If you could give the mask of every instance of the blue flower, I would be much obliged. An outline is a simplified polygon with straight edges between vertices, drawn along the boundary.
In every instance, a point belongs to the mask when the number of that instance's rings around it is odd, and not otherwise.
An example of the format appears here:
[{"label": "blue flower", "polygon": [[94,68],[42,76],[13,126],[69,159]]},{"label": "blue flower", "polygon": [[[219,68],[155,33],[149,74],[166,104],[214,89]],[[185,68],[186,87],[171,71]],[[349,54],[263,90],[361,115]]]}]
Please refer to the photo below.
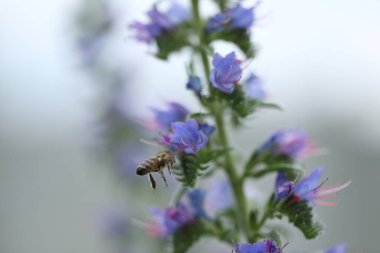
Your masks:
[{"label": "blue flower", "polygon": [[136,39],[149,44],[155,40],[164,31],[170,31],[174,29],[179,24],[186,21],[191,18],[189,10],[175,2],[172,3],[168,10],[164,12],[159,10],[155,4],[151,10],[149,10],[147,14],[150,20],[148,23],[144,23],[136,21],[131,24],[130,28],[136,31]]},{"label": "blue flower", "polygon": [[197,189],[191,190],[190,189],[187,193],[187,196],[189,200],[192,211],[195,217],[202,218],[206,218],[208,217],[205,211],[204,206],[205,199],[206,195],[206,192],[205,191],[198,188]]},{"label": "blue flower", "polygon": [[210,76],[210,80],[213,86],[214,87],[225,93],[230,94],[234,91],[235,86],[240,80],[242,74],[242,70],[240,66],[240,61],[236,59],[236,55],[233,51],[224,57],[217,53],[214,55],[213,62],[214,69],[212,69]]},{"label": "blue flower", "polygon": [[247,29],[251,27],[255,19],[253,11],[254,7],[249,8],[245,8],[243,7],[239,4],[236,5],[236,6],[226,11],[226,15],[231,19],[229,23],[229,28]]},{"label": "blue flower", "polygon": [[172,234],[182,227],[193,222],[194,221],[194,217],[190,210],[184,204],[180,204],[176,207],[168,207],[161,211],[157,209],[152,209],[152,213],[155,219],[151,221],[148,225],[148,234],[152,236],[158,236],[163,237],[168,236]]},{"label": "blue flower", "polygon": [[251,98],[259,100],[263,100],[266,96],[267,95],[262,82],[260,78],[253,73],[251,73],[251,75],[245,80],[244,85],[244,89],[246,94]]},{"label": "blue flower", "polygon": [[165,133],[160,140],[161,143],[170,147],[175,150],[183,151],[188,154],[194,154],[196,153],[207,144],[208,140],[207,134],[201,130],[199,124],[193,119],[189,119],[184,122],[175,122],[171,124],[171,128],[174,133]]},{"label": "blue flower", "polygon": [[164,110],[152,109],[155,115],[154,121],[150,123],[150,127],[148,128],[154,129],[165,130],[169,128],[171,123],[178,121],[181,121],[185,119],[189,112],[184,106],[178,103],[174,102],[170,102],[168,110]]},{"label": "blue flower", "polygon": [[345,253],[347,252],[347,248],[346,245],[342,244],[340,245],[334,246],[329,249],[326,251],[324,252],[327,253]]},{"label": "blue flower", "polygon": [[311,153],[312,147],[308,135],[304,131],[295,129],[290,129],[288,130],[280,130],[276,132],[259,148],[259,152],[267,152],[277,156],[282,156],[293,159],[296,159]]},{"label": "blue flower", "polygon": [[211,219],[215,218],[218,214],[219,213],[228,209],[234,206],[234,199],[232,189],[230,184],[228,180],[224,180],[220,181],[217,181],[211,184],[208,188],[207,194],[205,200],[205,206],[206,212]]},{"label": "blue flower", "polygon": [[344,184],[339,185],[325,189],[321,189],[325,182],[320,182],[324,170],[322,167],[313,169],[309,176],[305,177],[298,182],[294,183],[286,179],[285,174],[281,173],[278,174],[276,182],[276,193],[277,199],[287,198],[292,195],[293,197],[290,201],[290,203],[301,201],[307,201],[314,205],[317,204],[327,206],[335,206],[337,203],[323,201],[323,199],[329,198],[335,195],[337,192],[342,190],[349,186],[351,182],[349,181]]},{"label": "blue flower", "polygon": [[209,137],[211,136],[216,129],[215,126],[210,125],[207,123],[203,123],[199,124],[199,130],[203,132]]},{"label": "blue flower", "polygon": [[200,95],[202,90],[202,86],[200,77],[192,75],[190,75],[187,83],[186,88],[193,91],[195,94]]},{"label": "blue flower", "polygon": [[251,27],[255,19],[254,12],[255,7],[247,8],[242,7],[239,3],[236,6],[227,10],[223,13],[219,13],[210,18],[206,27],[206,32],[220,31],[224,28],[231,29],[247,29]]},{"label": "blue flower", "polygon": [[206,26],[206,31],[208,32],[217,31],[221,31],[226,24],[230,21],[230,17],[223,13],[219,13],[212,17],[211,17]]},{"label": "blue flower", "polygon": [[281,253],[282,251],[273,240],[269,239],[267,239],[260,242],[255,243],[251,244],[250,243],[240,244],[236,244],[235,247],[236,253]]}]

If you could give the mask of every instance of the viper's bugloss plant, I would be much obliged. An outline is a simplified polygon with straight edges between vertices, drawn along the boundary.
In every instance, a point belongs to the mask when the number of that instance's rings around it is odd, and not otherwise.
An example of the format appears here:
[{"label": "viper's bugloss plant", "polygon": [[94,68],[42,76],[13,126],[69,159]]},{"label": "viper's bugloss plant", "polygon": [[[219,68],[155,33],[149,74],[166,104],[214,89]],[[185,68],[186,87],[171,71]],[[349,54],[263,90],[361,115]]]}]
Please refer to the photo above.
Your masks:
[{"label": "viper's bugloss plant", "polygon": [[[149,21],[145,23],[137,21],[129,25],[135,32],[136,39],[156,47],[156,57],[164,60],[185,48],[190,50],[191,54],[187,69],[188,79],[182,86],[192,92],[202,107],[201,111],[190,112],[178,103],[171,103],[168,110],[154,109],[155,116],[152,129],[158,130],[156,140],[162,147],[176,156],[177,163],[173,169],[178,180],[182,186],[175,195],[175,202],[163,209],[154,209],[153,216],[148,223],[148,234],[166,238],[172,244],[171,251],[175,253],[184,253],[202,237],[214,237],[230,245],[230,249],[238,253],[280,253],[286,250],[286,235],[269,225],[273,220],[286,218],[290,223],[301,231],[307,240],[315,238],[322,232],[322,227],[313,214],[315,204],[331,206],[335,203],[325,200],[349,185],[349,183],[328,188],[323,187],[327,180],[322,178],[323,168],[313,169],[308,176],[304,176],[305,167],[299,164],[300,159],[306,159],[316,150],[305,131],[296,129],[285,129],[275,132],[262,144],[252,148],[252,152],[246,158],[246,162],[241,159],[247,154],[239,154],[239,162],[236,158],[236,152],[230,144],[226,128],[227,119],[231,120],[234,131],[238,130],[244,120],[259,110],[265,108],[279,109],[277,105],[266,101],[267,93],[260,78],[251,71],[245,71],[247,63],[255,57],[256,49],[250,39],[251,29],[257,18],[255,11],[259,5],[248,6],[242,1],[235,5],[229,0],[213,0],[220,11],[208,17],[201,16],[200,0],[190,0],[190,10],[172,1],[168,9],[162,9],[160,4],[155,4],[148,13]],[[264,206],[253,205],[253,200],[249,199],[243,190],[246,182],[252,180],[258,180],[270,174],[277,174],[272,193]],[[214,176],[217,171],[223,171],[228,180],[220,182],[219,186],[207,189],[200,189],[197,183]],[[236,45],[236,51],[221,53],[214,42],[222,40]],[[336,246],[325,252],[345,252],[345,246]],[[200,73],[196,72],[200,69],[204,70]]]}]

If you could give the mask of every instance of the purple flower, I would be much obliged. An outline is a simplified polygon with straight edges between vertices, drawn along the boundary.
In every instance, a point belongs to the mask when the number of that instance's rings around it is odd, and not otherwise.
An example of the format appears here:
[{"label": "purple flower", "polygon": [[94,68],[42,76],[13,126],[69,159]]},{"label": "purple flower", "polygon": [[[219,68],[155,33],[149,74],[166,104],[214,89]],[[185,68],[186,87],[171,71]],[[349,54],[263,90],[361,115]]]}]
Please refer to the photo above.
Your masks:
[{"label": "purple flower", "polygon": [[209,137],[211,136],[216,129],[214,126],[210,125],[207,123],[203,123],[199,124],[199,130],[203,132]]},{"label": "purple flower", "polygon": [[187,196],[190,203],[190,206],[192,210],[192,212],[195,217],[202,218],[207,218],[207,215],[204,208],[204,204],[206,195],[206,192],[205,191],[198,188],[199,189],[196,189],[188,191]]},{"label": "purple flower", "polygon": [[295,159],[302,157],[311,153],[312,147],[308,135],[304,131],[295,129],[291,129],[287,130],[280,130],[276,132],[259,148],[259,152],[267,152],[279,156],[284,156],[288,158]]},{"label": "purple flower", "polygon": [[170,207],[165,209],[161,211],[157,209],[153,209],[152,212],[155,218],[153,221],[148,224],[148,228],[147,233],[151,236],[157,236],[164,237],[172,234],[181,227],[191,223],[195,218],[186,205],[180,204],[176,207]]},{"label": "purple flower", "polygon": [[170,102],[168,110],[159,110],[154,108],[152,109],[155,115],[154,121],[149,123],[148,128],[158,130],[165,130],[169,128],[171,123],[184,120],[189,112],[185,107],[178,103],[174,102]]},{"label": "purple flower", "polygon": [[293,193],[294,189],[294,182],[288,181],[285,174],[283,172],[279,172],[277,176],[276,183],[276,189],[275,196],[277,200],[282,199],[284,199],[288,197]]},{"label": "purple flower", "polygon": [[236,253],[281,253],[282,251],[273,240],[269,239],[267,239],[260,242],[255,243],[251,244],[250,243],[240,244],[236,244],[235,247]]},{"label": "purple flower", "polygon": [[242,70],[240,66],[241,61],[237,60],[234,51],[223,57],[217,53],[214,55],[213,62],[214,69],[212,69],[210,76],[210,80],[213,86],[214,87],[225,93],[230,94],[234,91],[235,86],[240,80],[242,74]]},{"label": "purple flower", "polygon": [[347,248],[346,245],[342,244],[340,245],[334,246],[327,250],[325,253],[345,253],[347,252]]},{"label": "purple flower", "polygon": [[202,131],[198,123],[193,119],[189,119],[184,122],[177,122],[171,123],[171,128],[173,132],[165,133],[160,140],[161,143],[170,147],[175,150],[183,151],[188,154],[193,154],[197,153],[200,149],[204,147],[208,141],[208,137],[206,133]]},{"label": "purple flower", "polygon": [[144,23],[136,21],[131,24],[130,28],[136,31],[136,39],[146,43],[150,43],[154,41],[164,31],[170,31],[174,29],[179,24],[187,20],[191,17],[190,13],[187,9],[175,2],[172,2],[171,6],[164,12],[159,10],[155,4],[151,10],[149,10],[147,14],[150,20],[148,23]]},{"label": "purple flower", "polygon": [[247,29],[251,27],[255,19],[254,12],[255,6],[250,8],[245,8],[238,4],[236,6],[227,10],[223,13],[219,13],[214,16],[210,18],[206,27],[206,31],[211,32],[216,31],[220,31],[224,28],[233,29]]},{"label": "purple flower", "polygon": [[212,183],[208,189],[207,194],[205,198],[205,208],[207,213],[210,218],[215,218],[219,212],[226,210],[234,206],[234,199],[231,186],[229,182],[226,180],[222,181],[219,181]]},{"label": "purple flower", "polygon": [[349,181],[344,184],[335,186],[325,189],[320,189],[326,181],[320,182],[321,177],[324,171],[324,168],[315,168],[310,174],[310,175],[302,179],[298,182],[291,186],[290,190],[286,193],[287,185],[294,183],[289,181],[285,181],[285,175],[280,173],[279,174],[276,181],[276,195],[280,198],[286,198],[293,194],[293,197],[290,201],[290,203],[297,202],[302,200],[310,202],[312,204],[317,204],[327,206],[335,206],[337,203],[323,201],[323,199],[330,198],[334,196],[338,192],[349,186],[351,182]]},{"label": "purple flower", "polygon": [[202,86],[200,77],[192,75],[188,77],[190,78],[189,79],[186,86],[187,89],[192,90],[195,94],[200,95],[202,90]]},{"label": "purple flower", "polygon": [[207,23],[206,30],[208,32],[217,31],[221,31],[226,24],[230,21],[230,17],[223,13],[219,13],[214,16],[210,18],[209,22]]},{"label": "purple flower", "polygon": [[226,11],[226,15],[231,18],[229,25],[230,28],[247,29],[252,26],[252,25],[254,21],[254,12],[253,14],[254,7],[249,8],[245,8],[240,5],[241,4],[237,4],[236,6]]},{"label": "purple flower", "polygon": [[136,39],[139,41],[144,42],[148,44],[154,41],[154,39],[160,35],[162,30],[160,26],[156,24],[152,23],[145,24],[138,21],[134,21],[129,27],[137,32],[136,33]]},{"label": "purple flower", "polygon": [[244,85],[244,89],[246,94],[251,98],[259,100],[263,100],[266,96],[267,95],[262,82],[260,78],[253,73],[251,73],[251,75],[245,80]]}]

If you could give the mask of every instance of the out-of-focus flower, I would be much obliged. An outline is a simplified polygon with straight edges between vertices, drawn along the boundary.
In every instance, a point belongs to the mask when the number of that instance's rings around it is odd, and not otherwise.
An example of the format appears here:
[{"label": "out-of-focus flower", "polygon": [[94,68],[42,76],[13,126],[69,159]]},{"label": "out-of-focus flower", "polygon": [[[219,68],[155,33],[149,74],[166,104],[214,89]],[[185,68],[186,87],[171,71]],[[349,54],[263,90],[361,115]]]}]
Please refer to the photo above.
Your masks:
[{"label": "out-of-focus flower", "polygon": [[307,201],[313,204],[317,204],[327,206],[335,206],[337,203],[323,201],[323,199],[329,198],[333,196],[338,192],[349,186],[351,182],[349,181],[344,184],[335,186],[325,189],[320,189],[326,181],[320,182],[321,177],[324,171],[324,168],[315,168],[310,174],[310,175],[302,179],[298,182],[293,185],[295,186],[288,187],[291,182],[286,180],[281,186],[281,181],[285,180],[284,179],[284,174],[280,173],[277,178],[276,186],[280,185],[277,189],[277,198],[287,198],[293,195],[292,199],[290,201],[291,203],[296,202],[303,200]]},{"label": "out-of-focus flower", "polygon": [[189,208],[182,204],[180,204],[176,207],[168,207],[161,211],[157,209],[152,209],[152,213],[155,218],[152,222],[149,223],[148,227],[148,231],[147,231],[150,236],[157,236],[164,237],[173,234],[177,230],[183,226],[189,224],[194,221],[194,216],[189,209]]},{"label": "out-of-focus flower", "polygon": [[224,28],[231,29],[247,29],[251,27],[255,19],[254,12],[255,7],[245,8],[240,5],[242,4],[237,4],[236,6],[227,10],[223,13],[219,13],[212,17],[210,19],[206,27],[206,31],[211,32],[216,31],[220,31]]},{"label": "out-of-focus flower", "polygon": [[262,82],[260,78],[256,75],[254,73],[250,73],[252,74],[245,80],[244,85],[244,89],[246,94],[251,98],[259,100],[263,100],[266,96],[267,95]]},{"label": "out-of-focus flower", "polygon": [[199,124],[199,130],[203,132],[209,137],[213,134],[216,129],[215,126],[210,125],[207,123],[203,123]]},{"label": "out-of-focus flower", "polygon": [[217,215],[217,214],[234,206],[234,199],[231,186],[229,182],[226,180],[222,180],[224,181],[219,181],[212,183],[208,189],[205,199],[205,207],[206,212],[210,218],[214,219]]},{"label": "out-of-focus flower", "polygon": [[273,240],[269,239],[267,239],[260,242],[255,243],[251,244],[250,243],[236,244],[235,247],[236,253],[281,253],[282,251]]},{"label": "out-of-focus flower", "polygon": [[193,91],[195,94],[200,95],[202,90],[202,86],[200,77],[192,75],[191,76],[190,74],[189,79],[186,85],[186,88]]},{"label": "out-of-focus flower", "polygon": [[168,105],[168,109],[166,110],[161,110],[154,108],[152,108],[152,112],[153,111],[155,116],[153,121],[148,123],[148,128],[154,130],[165,130],[169,128],[171,123],[184,120],[189,112],[184,106],[178,103],[174,102],[170,102]]},{"label": "out-of-focus flower", "polygon": [[296,159],[303,157],[312,153],[312,146],[308,136],[304,131],[296,129],[288,129],[286,130],[280,130],[276,132],[259,148],[259,152],[264,153],[264,152],[279,156],[283,156],[287,158]]},{"label": "out-of-focus flower", "polygon": [[188,20],[191,16],[189,10],[184,7],[176,2],[172,2],[168,10],[164,11],[159,10],[155,4],[153,7],[147,14],[150,20],[148,23],[144,23],[137,21],[133,22],[130,26],[130,28],[136,31],[136,39],[146,43],[150,43],[154,41],[164,31],[170,31],[174,29],[179,24]]},{"label": "out-of-focus flower", "polygon": [[166,145],[175,150],[183,151],[188,154],[194,154],[196,153],[207,144],[208,140],[207,134],[201,130],[199,124],[193,119],[189,119],[184,122],[175,122],[171,124],[171,128],[173,132],[163,134],[161,140],[160,138],[160,143]]},{"label": "out-of-focus flower", "polygon": [[111,32],[115,19],[112,15],[112,13],[108,4],[102,1],[84,1],[83,6],[77,14],[75,21],[76,30],[77,34],[76,43],[85,64],[92,65],[97,59],[105,43],[107,35]]},{"label": "out-of-focus flower", "polygon": [[111,239],[114,238],[118,238],[123,237],[127,234],[129,224],[127,216],[125,212],[126,211],[121,208],[117,207],[111,207],[113,208],[108,208],[103,211],[100,218],[100,229],[102,234],[106,237]]},{"label": "out-of-focus flower", "polygon": [[347,248],[345,244],[339,244],[341,245],[334,246],[330,248],[326,251],[324,252],[327,253],[345,253],[347,252]]},{"label": "out-of-focus flower", "polygon": [[187,196],[188,199],[190,203],[189,203],[193,213],[195,217],[202,218],[207,218],[207,215],[204,208],[204,204],[206,195],[206,191],[198,188],[193,190],[188,191]]},{"label": "out-of-focus flower", "polygon": [[219,13],[210,18],[210,19],[207,24],[206,29],[206,31],[210,32],[215,31],[221,31],[226,24],[230,21],[230,17],[223,13]]},{"label": "out-of-focus flower", "polygon": [[226,13],[227,16],[230,17],[229,27],[233,28],[246,29],[250,28],[252,25],[254,21],[254,12],[253,14],[254,7],[246,8],[242,7],[241,4],[237,4],[236,6],[232,8],[227,10]]},{"label": "out-of-focus flower", "polygon": [[210,80],[213,86],[214,87],[225,93],[230,94],[234,91],[235,86],[240,80],[242,74],[242,70],[240,66],[241,61],[237,60],[236,57],[235,52],[232,52],[224,57],[217,53],[214,55],[213,62],[214,69],[212,69],[210,76]]}]

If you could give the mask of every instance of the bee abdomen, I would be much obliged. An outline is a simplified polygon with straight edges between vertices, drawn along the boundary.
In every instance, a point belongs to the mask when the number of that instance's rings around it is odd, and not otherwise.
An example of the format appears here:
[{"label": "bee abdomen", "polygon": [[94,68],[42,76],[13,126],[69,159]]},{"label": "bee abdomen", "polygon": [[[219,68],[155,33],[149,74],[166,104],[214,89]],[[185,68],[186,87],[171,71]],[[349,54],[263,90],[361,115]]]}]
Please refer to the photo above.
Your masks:
[{"label": "bee abdomen", "polygon": [[154,157],[145,161],[138,166],[136,172],[139,175],[145,175],[151,172],[155,172],[159,170],[160,168],[160,163],[158,159]]}]

